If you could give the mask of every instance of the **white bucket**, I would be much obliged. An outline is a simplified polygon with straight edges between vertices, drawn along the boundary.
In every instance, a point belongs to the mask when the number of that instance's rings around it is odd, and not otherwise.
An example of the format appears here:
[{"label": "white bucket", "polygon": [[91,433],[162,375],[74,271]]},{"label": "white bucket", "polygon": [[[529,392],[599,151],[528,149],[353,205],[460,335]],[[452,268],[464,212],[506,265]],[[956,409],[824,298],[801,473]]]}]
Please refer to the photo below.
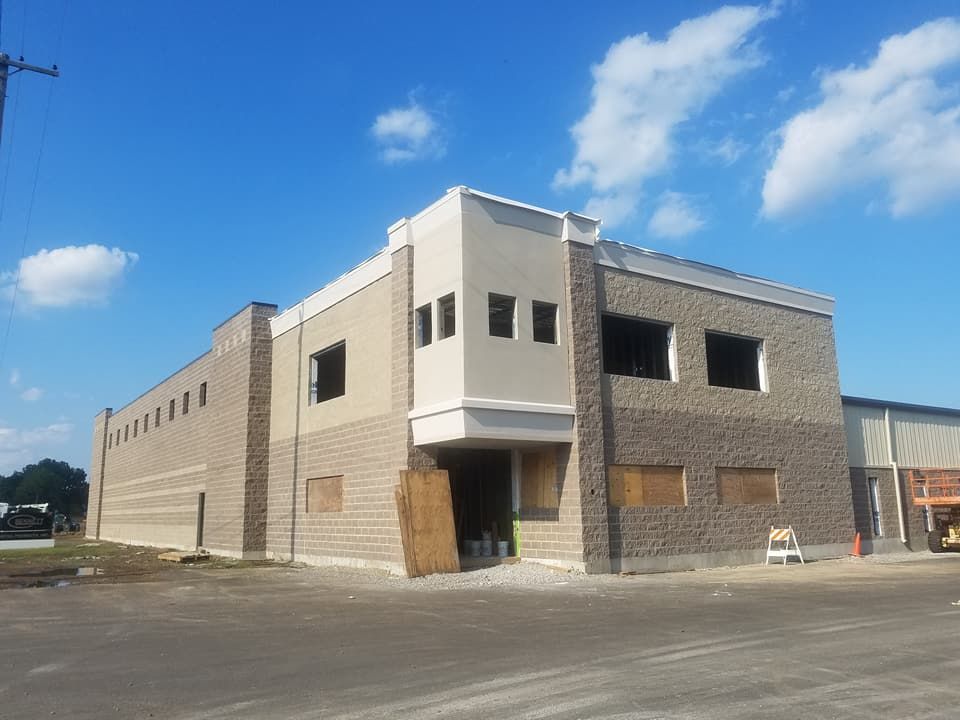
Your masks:
[{"label": "white bucket", "polygon": [[479,557],[481,550],[480,545],[480,541],[476,540],[467,540],[467,544],[469,555],[472,557]]},{"label": "white bucket", "polygon": [[498,541],[498,557],[503,558],[508,557],[509,553],[509,541]]},{"label": "white bucket", "polygon": [[492,540],[488,539],[481,540],[481,556],[488,557],[492,556]]}]

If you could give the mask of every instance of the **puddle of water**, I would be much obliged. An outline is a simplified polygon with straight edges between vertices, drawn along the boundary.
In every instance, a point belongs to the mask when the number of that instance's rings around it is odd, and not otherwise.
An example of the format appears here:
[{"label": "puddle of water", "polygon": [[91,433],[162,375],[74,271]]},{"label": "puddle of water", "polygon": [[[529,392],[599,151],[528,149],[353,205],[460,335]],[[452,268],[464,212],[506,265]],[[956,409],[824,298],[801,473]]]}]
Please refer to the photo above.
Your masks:
[{"label": "puddle of water", "polygon": [[24,572],[9,576],[15,578],[48,577],[85,577],[103,575],[105,571],[101,568],[97,567],[65,567],[45,570]]},{"label": "puddle of water", "polygon": [[91,567],[67,567],[24,572],[8,576],[13,587],[22,588],[55,587],[67,587],[76,583],[76,581],[68,579],[72,577],[77,578],[99,576],[105,574],[104,568]]}]

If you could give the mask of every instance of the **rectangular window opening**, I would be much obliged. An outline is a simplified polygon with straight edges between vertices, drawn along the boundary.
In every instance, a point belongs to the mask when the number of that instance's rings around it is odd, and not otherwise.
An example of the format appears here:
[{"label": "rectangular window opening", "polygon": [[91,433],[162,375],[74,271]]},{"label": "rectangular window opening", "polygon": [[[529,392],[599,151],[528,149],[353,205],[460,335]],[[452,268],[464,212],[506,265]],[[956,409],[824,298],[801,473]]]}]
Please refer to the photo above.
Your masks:
[{"label": "rectangular window opening", "polygon": [[113,434],[111,431],[108,436],[108,449],[112,449],[113,445]]},{"label": "rectangular window opening", "polygon": [[432,340],[432,309],[430,303],[415,310],[415,348],[423,347],[431,344]]},{"label": "rectangular window opening", "polygon": [[343,512],[343,476],[331,476],[333,477],[313,478],[307,479],[306,494],[306,513]]},{"label": "rectangular window opening", "polygon": [[488,293],[489,336],[514,339],[516,336],[516,298],[494,293]]},{"label": "rectangular window opening", "polygon": [[741,504],[775,504],[779,502],[777,477],[775,469],[767,468],[743,468],[717,467],[718,494],[720,504],[728,505]]},{"label": "rectangular window opening", "polygon": [[673,380],[671,357],[672,335],[672,328],[669,324],[613,315],[602,315],[601,322],[603,358],[603,369],[605,373],[617,375],[663,380]]},{"label": "rectangular window opening", "polygon": [[140,419],[135,419],[133,427],[133,437],[135,438],[138,436],[139,420]]},{"label": "rectangular window opening", "polygon": [[441,298],[437,302],[438,328],[438,339],[445,339],[454,336],[456,332],[456,318],[455,295],[452,293]]},{"label": "rectangular window opening", "polygon": [[207,382],[202,382],[199,389],[199,394],[198,403],[199,407],[205,407],[207,400]]},{"label": "rectangular window opening", "polygon": [[184,415],[188,414],[189,408],[189,391],[183,393],[181,414]]},{"label": "rectangular window opening", "polygon": [[161,408],[157,406],[155,413],[155,417],[154,426],[159,428],[161,416]]},{"label": "rectangular window opening", "polygon": [[126,424],[124,430],[124,442],[127,442],[129,439],[129,424]]},{"label": "rectangular window opening", "polygon": [[169,403],[169,421],[173,421],[175,417],[175,400],[171,399]]},{"label": "rectangular window opening", "polygon": [[311,356],[311,391],[310,404],[316,404],[345,395],[345,377],[346,345],[344,340],[337,344],[327,348]]},{"label": "rectangular window opening", "polygon": [[118,427],[116,435],[116,445],[117,443],[118,447],[121,441],[121,431]]},{"label": "rectangular window opening", "polygon": [[765,374],[763,366],[763,340],[717,333],[707,331],[705,336],[708,376],[709,385],[757,391],[765,391]]},{"label": "rectangular window opening", "polygon": [[143,432],[145,433],[148,431],[150,415],[148,412],[144,417],[143,424]]},{"label": "rectangular window opening", "polygon": [[608,502],[610,506],[617,507],[685,506],[687,502],[683,466],[646,466],[612,465],[608,467],[609,493]]},{"label": "rectangular window opening", "polygon": [[521,458],[521,509],[554,509],[559,507],[560,501],[561,489],[559,484],[556,463],[556,450],[550,450],[539,452],[523,452]]},{"label": "rectangular window opening", "polygon": [[533,300],[532,306],[533,338],[535,342],[550,344],[557,344],[557,324],[558,306],[555,304]]}]

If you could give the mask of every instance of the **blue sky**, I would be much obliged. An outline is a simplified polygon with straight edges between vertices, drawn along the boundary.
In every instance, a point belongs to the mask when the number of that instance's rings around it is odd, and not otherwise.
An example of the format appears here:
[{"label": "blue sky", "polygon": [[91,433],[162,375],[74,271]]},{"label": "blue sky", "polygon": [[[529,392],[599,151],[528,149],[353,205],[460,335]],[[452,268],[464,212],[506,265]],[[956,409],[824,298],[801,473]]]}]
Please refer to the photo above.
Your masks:
[{"label": "blue sky", "polygon": [[836,329],[842,389],[849,394],[960,407],[957,377],[960,245],[960,3],[799,2],[733,7],[709,3],[458,3],[396,4],[204,2],[95,2],[5,0],[0,38],[3,50],[38,64],[59,63],[59,80],[23,73],[10,80],[0,160],[0,342],[4,336],[17,267],[21,285],[0,369],[0,473],[49,455],[88,468],[92,417],[105,406],[120,407],[209,347],[211,328],[252,299],[288,306],[384,245],[386,227],[460,184],[550,208],[593,211],[604,217],[603,236],[833,294],[837,299]]}]

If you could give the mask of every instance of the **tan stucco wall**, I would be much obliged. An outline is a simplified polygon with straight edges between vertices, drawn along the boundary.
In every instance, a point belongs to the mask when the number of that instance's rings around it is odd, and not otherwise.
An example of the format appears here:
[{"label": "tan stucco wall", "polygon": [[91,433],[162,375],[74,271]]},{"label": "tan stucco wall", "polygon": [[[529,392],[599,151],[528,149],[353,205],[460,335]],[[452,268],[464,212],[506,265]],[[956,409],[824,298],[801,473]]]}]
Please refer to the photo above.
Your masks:
[{"label": "tan stucco wall", "polygon": [[[388,413],[391,407],[390,307],[391,281],[388,275],[304,322],[302,326],[302,341],[299,328],[295,328],[274,339],[272,376],[271,442],[278,442],[293,437],[296,429],[298,380],[298,345],[300,360],[300,433],[305,436],[325,429]],[[309,404],[310,358],[314,354],[345,339],[346,343],[346,395],[317,404]]]}]

